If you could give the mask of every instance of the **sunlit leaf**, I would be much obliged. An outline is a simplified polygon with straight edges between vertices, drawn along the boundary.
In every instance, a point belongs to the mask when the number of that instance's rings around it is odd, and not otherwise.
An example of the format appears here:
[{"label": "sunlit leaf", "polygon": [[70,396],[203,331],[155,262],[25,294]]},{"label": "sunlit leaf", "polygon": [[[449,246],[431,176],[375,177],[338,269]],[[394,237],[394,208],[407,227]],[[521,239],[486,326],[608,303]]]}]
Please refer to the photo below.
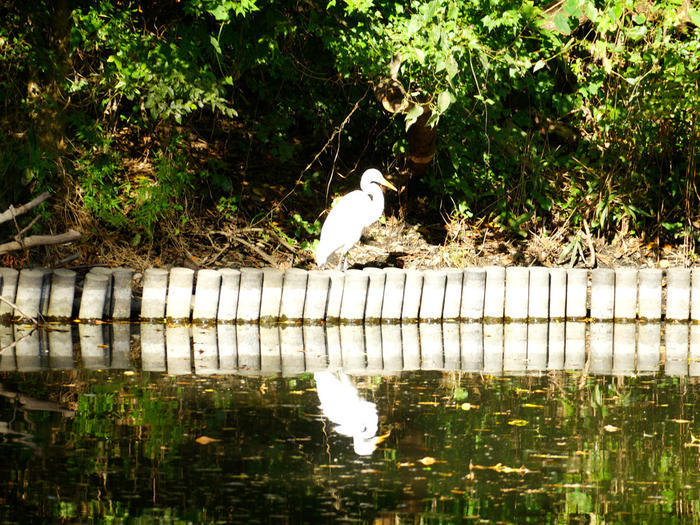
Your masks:
[{"label": "sunlit leaf", "polygon": [[691,9],[689,10],[688,11],[688,15],[691,21],[696,27],[700,27],[700,10]]},{"label": "sunlit leaf", "polygon": [[444,113],[449,106],[451,102],[450,91],[442,91],[438,96],[438,108],[441,113]]},{"label": "sunlit leaf", "polygon": [[435,464],[437,460],[435,460],[435,458],[426,456],[422,458],[417,461],[424,465],[429,466]]},{"label": "sunlit leaf", "polygon": [[607,432],[614,433],[612,432],[617,432],[621,430],[620,428],[610,424],[603,427],[603,429]]},{"label": "sunlit leaf", "polygon": [[218,55],[222,54],[222,51],[220,47],[219,42],[214,36],[210,36],[210,43]]},{"label": "sunlit leaf", "polygon": [[582,14],[580,9],[578,0],[567,0],[564,4],[563,8],[566,14],[571,17],[578,17]]},{"label": "sunlit leaf", "polygon": [[525,426],[529,424],[530,423],[526,420],[520,419],[513,419],[509,421],[508,420],[508,424],[512,426]]},{"label": "sunlit leaf", "polygon": [[218,5],[216,8],[209,10],[209,13],[212,14],[217,21],[224,21],[228,20],[230,16],[228,8],[224,5]]},{"label": "sunlit leaf", "polygon": [[555,27],[559,32],[565,35],[569,35],[571,32],[566,15],[560,12],[554,15],[553,20]]},{"label": "sunlit leaf", "polygon": [[406,114],[405,120],[405,126],[406,132],[412,126],[423,113],[424,110],[422,106],[416,104],[411,107]]}]

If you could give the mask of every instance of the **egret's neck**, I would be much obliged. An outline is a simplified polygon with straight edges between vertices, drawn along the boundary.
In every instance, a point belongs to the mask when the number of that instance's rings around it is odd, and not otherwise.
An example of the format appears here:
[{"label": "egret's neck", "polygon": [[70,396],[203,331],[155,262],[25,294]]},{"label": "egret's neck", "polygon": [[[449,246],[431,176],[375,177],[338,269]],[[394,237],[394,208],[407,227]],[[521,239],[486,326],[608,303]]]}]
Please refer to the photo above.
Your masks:
[{"label": "egret's neck", "polygon": [[362,189],[370,196],[371,201],[367,226],[369,226],[381,217],[384,209],[384,196],[382,191],[378,184],[374,183],[370,183],[367,187]]}]

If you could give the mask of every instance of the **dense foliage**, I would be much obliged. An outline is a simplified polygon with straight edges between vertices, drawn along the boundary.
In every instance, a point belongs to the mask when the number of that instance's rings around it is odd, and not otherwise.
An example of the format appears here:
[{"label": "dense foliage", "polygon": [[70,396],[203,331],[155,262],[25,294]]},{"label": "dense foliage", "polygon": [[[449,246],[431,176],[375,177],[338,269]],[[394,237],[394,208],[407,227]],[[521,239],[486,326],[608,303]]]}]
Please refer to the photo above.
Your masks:
[{"label": "dense foliage", "polygon": [[[284,206],[302,212],[284,220],[280,227],[303,240],[314,235],[330,174],[376,165],[417,187],[424,201],[455,219],[487,217],[514,233],[563,227],[571,234],[583,227],[604,234],[629,231],[690,240],[699,207],[695,180],[698,147],[700,12],[690,1],[570,0],[552,4],[506,0],[415,0],[409,3],[386,0],[276,1],[258,0],[82,1],[11,2],[0,9],[0,105],[0,163],[3,203],[16,202],[31,192],[47,188],[66,196],[64,221],[81,222],[151,238],[164,230],[172,233],[206,207],[247,224],[276,199],[270,188],[284,187],[293,191]],[[410,128],[421,125],[436,126],[437,139],[428,169],[410,176]],[[392,76],[404,98],[393,115],[382,108],[375,89]],[[279,220],[280,207],[274,207],[270,219]],[[313,210],[302,204],[315,196]],[[426,110],[427,123],[417,121]]]}]

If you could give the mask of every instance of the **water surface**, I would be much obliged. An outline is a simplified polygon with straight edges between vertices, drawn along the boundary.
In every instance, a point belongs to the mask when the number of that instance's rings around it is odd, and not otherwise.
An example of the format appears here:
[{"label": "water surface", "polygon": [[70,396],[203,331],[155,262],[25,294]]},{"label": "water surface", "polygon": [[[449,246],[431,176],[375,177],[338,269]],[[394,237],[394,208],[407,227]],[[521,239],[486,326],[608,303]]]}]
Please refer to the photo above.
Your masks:
[{"label": "water surface", "polygon": [[[700,430],[696,415],[699,390],[697,377],[667,374],[663,366],[655,374],[595,375],[588,370],[545,370],[531,375],[450,370],[416,370],[379,374],[346,374],[340,368],[287,376],[240,370],[235,373],[204,375],[144,371],[139,362],[138,340],[134,340],[124,369],[88,369],[79,358],[67,369],[8,370],[0,373],[0,520],[7,523],[49,522],[174,523],[695,523],[700,509]],[[320,372],[338,379],[337,394],[319,391]],[[328,419],[348,417],[342,426]],[[330,395],[323,406],[318,394]],[[342,408],[333,414],[333,400]]]}]

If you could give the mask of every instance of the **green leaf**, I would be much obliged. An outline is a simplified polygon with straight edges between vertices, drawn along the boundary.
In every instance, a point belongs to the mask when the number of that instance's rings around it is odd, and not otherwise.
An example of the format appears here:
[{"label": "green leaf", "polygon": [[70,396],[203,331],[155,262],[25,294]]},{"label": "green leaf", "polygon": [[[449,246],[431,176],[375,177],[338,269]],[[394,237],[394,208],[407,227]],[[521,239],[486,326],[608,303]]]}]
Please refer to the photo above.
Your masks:
[{"label": "green leaf", "polygon": [[430,116],[426,122],[426,127],[428,127],[432,128],[436,126],[439,121],[440,115],[440,114],[436,112],[433,112]]},{"label": "green leaf", "polygon": [[451,102],[451,97],[449,91],[444,91],[439,94],[437,99],[438,107],[440,113],[444,113],[449,106]]},{"label": "green leaf", "polygon": [[533,67],[532,71],[535,72],[539,71],[541,69],[546,65],[546,61],[542,59],[541,59],[537,61],[537,62]]},{"label": "green leaf", "polygon": [[425,53],[422,49],[418,48],[414,48],[414,52],[418,61],[421,65],[423,65],[425,61]]},{"label": "green leaf", "polygon": [[418,17],[414,16],[410,20],[406,29],[407,37],[409,38],[419,30],[422,26],[422,21]]},{"label": "green leaf", "polygon": [[635,26],[631,28],[627,31],[627,34],[630,39],[634,41],[639,40],[644,37],[647,32],[647,28],[644,24],[639,26]]},{"label": "green leaf", "polygon": [[406,115],[405,119],[405,130],[407,131],[416,121],[423,113],[424,110],[422,106],[418,105],[413,105],[409,110]]},{"label": "green leaf", "polygon": [[222,54],[222,50],[221,49],[218,41],[214,36],[210,35],[210,42],[216,53],[220,55]]},{"label": "green leaf", "polygon": [[228,8],[223,5],[218,5],[216,8],[209,10],[209,13],[214,16],[217,21],[228,21],[230,17]]},{"label": "green leaf", "polygon": [[696,27],[700,27],[700,10],[690,9],[688,11],[688,15],[691,21]]},{"label": "green leaf", "polygon": [[567,0],[563,7],[564,11],[569,17],[573,17],[578,18],[582,14],[580,9],[578,0]]},{"label": "green leaf", "polygon": [[458,66],[453,56],[450,55],[447,60],[446,65],[446,69],[448,76],[449,80],[451,80],[458,72]]},{"label": "green leaf", "polygon": [[556,29],[561,33],[568,36],[571,32],[566,15],[560,12],[553,17],[553,21]]},{"label": "green leaf", "polygon": [[583,5],[584,11],[586,15],[590,21],[595,22],[599,14],[597,9],[592,1],[586,1]]}]

